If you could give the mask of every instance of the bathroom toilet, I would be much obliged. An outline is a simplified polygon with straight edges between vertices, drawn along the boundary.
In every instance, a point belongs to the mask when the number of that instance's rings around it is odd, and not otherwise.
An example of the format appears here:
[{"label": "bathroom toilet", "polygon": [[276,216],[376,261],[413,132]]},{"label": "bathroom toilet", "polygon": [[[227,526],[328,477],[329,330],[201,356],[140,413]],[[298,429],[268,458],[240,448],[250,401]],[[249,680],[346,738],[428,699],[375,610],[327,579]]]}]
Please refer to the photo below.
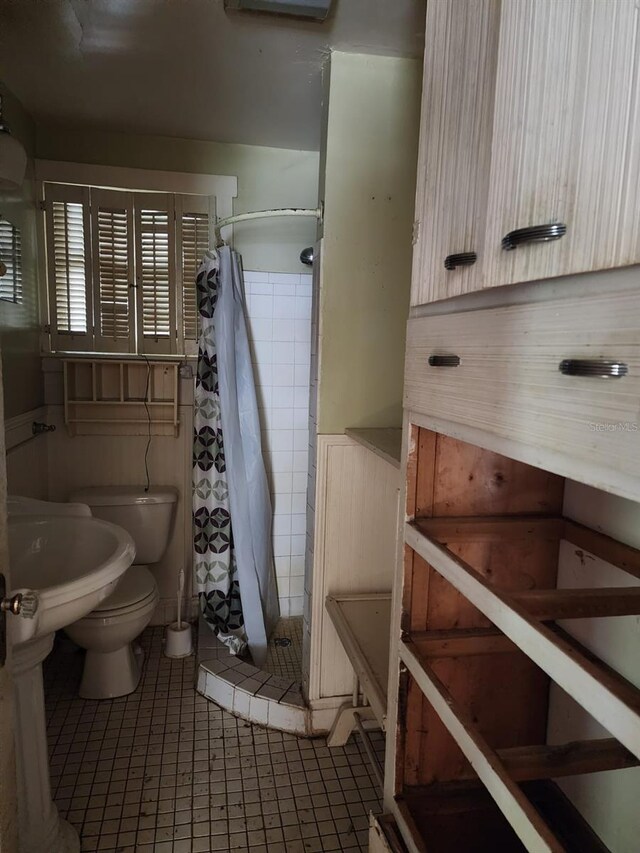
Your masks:
[{"label": "bathroom toilet", "polygon": [[135,562],[123,575],[114,592],[87,616],[63,629],[75,643],[87,651],[79,693],[81,697],[91,699],[113,698],[129,694],[135,690],[141,677],[143,659],[142,650],[134,647],[133,642],[149,623],[159,599],[157,584],[148,566],[157,562],[164,556],[169,540],[178,492],[173,487],[151,487],[147,493],[143,487],[128,486],[83,488],[72,493],[68,500],[90,506],[92,515],[118,525],[129,532],[136,546]]}]

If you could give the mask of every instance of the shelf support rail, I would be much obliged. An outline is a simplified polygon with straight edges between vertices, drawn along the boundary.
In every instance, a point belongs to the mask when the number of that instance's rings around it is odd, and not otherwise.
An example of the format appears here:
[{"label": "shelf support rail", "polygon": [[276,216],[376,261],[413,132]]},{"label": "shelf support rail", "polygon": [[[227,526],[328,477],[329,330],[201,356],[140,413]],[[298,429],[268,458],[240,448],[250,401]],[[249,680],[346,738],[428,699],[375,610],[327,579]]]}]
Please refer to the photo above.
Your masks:
[{"label": "shelf support rail", "polygon": [[522,651],[580,704],[630,751],[640,758],[640,691],[620,676],[576,647],[559,629],[555,630],[530,614],[515,597],[494,587],[475,569],[420,530],[420,520],[405,525],[405,542],[429,565],[450,583],[476,607]]}]

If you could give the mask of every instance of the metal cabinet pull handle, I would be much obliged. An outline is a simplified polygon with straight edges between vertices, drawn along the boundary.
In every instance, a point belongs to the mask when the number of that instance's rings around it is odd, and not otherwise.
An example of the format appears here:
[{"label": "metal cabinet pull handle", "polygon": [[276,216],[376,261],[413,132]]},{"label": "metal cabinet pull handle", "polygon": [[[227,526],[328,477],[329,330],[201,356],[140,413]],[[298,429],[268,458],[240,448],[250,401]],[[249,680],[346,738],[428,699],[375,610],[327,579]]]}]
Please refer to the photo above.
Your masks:
[{"label": "metal cabinet pull handle", "polygon": [[512,250],[523,244],[542,242],[547,242],[557,240],[566,234],[567,230],[567,226],[563,223],[554,223],[550,224],[533,226],[514,230],[506,234],[502,241],[502,248],[505,250]]},{"label": "metal cabinet pull handle", "polygon": [[604,378],[622,378],[628,374],[628,365],[624,363],[615,361],[571,359],[565,359],[559,364],[559,369],[562,374],[569,376],[574,376]]},{"label": "metal cabinet pull handle", "polygon": [[459,365],[461,361],[458,355],[431,355],[428,359],[428,364],[432,367],[455,367]]},{"label": "metal cabinet pull handle", "polygon": [[477,259],[477,254],[474,252],[463,252],[461,253],[453,254],[449,255],[445,258],[444,265],[447,270],[453,270],[459,266],[470,266],[476,263]]}]

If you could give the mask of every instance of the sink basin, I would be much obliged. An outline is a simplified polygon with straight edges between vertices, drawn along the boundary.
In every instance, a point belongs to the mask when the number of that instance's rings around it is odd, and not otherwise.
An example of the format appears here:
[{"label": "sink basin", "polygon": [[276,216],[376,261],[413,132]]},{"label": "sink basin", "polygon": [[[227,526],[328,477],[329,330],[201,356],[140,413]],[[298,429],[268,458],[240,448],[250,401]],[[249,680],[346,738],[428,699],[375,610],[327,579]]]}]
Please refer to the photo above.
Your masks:
[{"label": "sink basin", "polygon": [[91,612],[97,604],[111,594],[121,576],[131,564],[135,555],[135,548],[132,538],[125,530],[107,522],[91,517],[69,516],[53,517],[29,515],[10,518],[8,526],[12,594],[26,590],[33,590],[38,596],[38,608],[34,618],[12,618],[8,620],[9,640],[14,647],[29,640],[51,633],[76,621]]}]

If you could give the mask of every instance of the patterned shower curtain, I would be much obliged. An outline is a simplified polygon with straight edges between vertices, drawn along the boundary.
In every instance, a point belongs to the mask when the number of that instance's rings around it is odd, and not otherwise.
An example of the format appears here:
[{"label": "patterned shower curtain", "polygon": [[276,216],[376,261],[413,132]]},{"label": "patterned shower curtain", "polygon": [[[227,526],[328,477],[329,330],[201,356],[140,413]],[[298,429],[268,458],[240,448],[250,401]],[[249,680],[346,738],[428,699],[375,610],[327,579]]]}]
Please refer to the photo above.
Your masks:
[{"label": "patterned shower curtain", "polygon": [[198,273],[197,286],[200,321],[199,351],[195,393],[193,477],[194,578],[204,619],[221,641],[227,644],[233,653],[240,654],[249,646],[254,663],[264,663],[269,635],[278,619],[278,603],[271,543],[271,504],[261,448],[259,419],[245,319],[242,273],[239,258],[228,246],[218,252],[207,254]]}]

